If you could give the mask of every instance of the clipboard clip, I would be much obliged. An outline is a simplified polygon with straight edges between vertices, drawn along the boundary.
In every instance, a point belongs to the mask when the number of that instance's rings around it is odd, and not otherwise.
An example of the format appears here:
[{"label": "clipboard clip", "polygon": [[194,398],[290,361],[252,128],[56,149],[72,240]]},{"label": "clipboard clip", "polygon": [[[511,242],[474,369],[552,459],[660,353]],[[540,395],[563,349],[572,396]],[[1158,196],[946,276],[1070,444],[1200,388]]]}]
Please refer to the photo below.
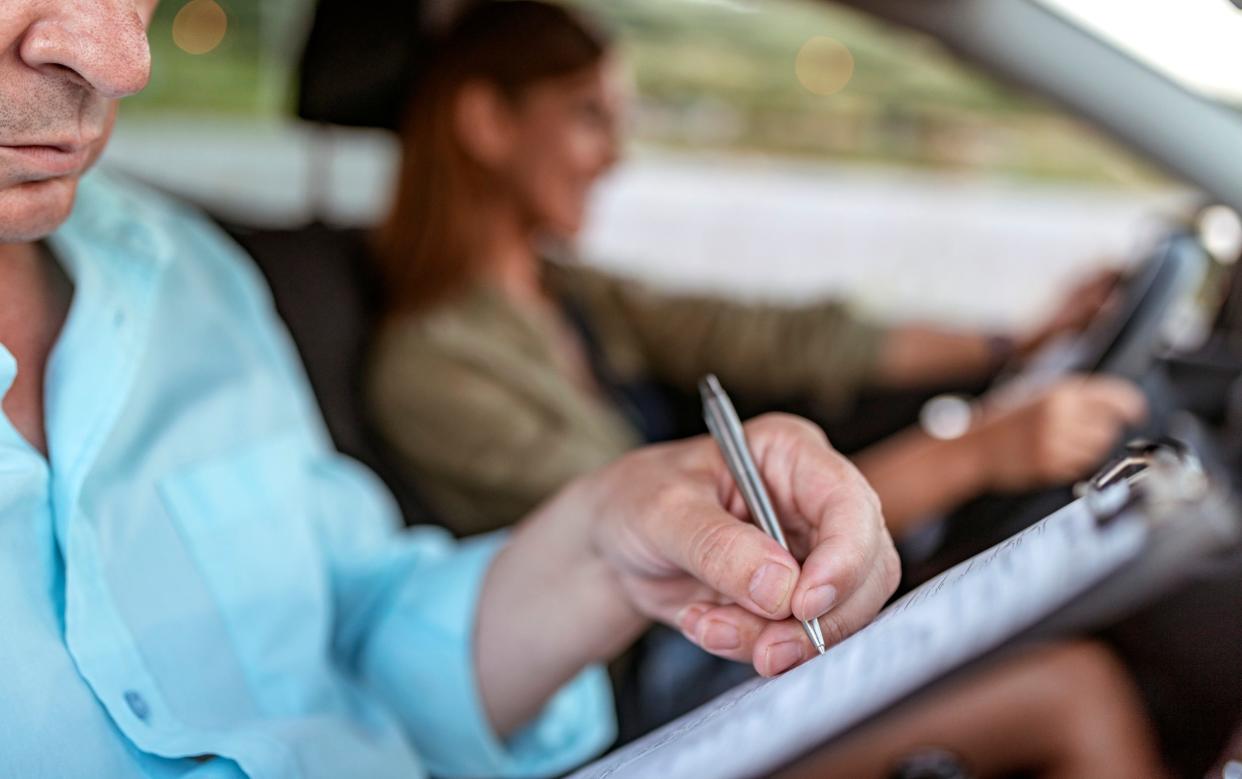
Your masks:
[{"label": "clipboard clip", "polygon": [[1106,465],[1092,478],[1075,486],[1074,495],[1082,498],[1100,525],[1107,525],[1141,501],[1147,506],[1146,515],[1153,521],[1161,521],[1173,515],[1172,508],[1203,497],[1207,493],[1209,485],[1206,473],[1198,456],[1182,441],[1169,437],[1162,437],[1154,440],[1138,439],[1128,444],[1123,454]]}]

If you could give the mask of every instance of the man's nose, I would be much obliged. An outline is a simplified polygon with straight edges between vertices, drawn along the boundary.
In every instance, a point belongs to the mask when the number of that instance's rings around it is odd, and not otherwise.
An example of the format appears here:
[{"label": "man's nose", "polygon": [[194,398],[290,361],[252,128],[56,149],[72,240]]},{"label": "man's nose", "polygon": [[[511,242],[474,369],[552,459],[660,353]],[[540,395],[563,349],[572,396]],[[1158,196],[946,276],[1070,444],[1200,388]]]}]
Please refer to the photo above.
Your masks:
[{"label": "man's nose", "polygon": [[72,0],[60,3],[63,7],[35,21],[27,31],[20,48],[20,56],[29,67],[66,77],[107,98],[120,98],[139,92],[147,83],[150,73],[150,53],[144,21],[134,8],[133,0]]}]

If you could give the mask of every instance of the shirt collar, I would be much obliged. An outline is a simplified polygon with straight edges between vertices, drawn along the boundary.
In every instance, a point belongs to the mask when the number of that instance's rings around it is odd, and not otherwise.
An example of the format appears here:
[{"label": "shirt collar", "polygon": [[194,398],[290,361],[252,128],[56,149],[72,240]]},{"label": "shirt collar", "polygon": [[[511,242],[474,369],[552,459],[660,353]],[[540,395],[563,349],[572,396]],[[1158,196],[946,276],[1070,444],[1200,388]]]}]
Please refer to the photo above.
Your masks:
[{"label": "shirt collar", "polygon": [[[47,422],[52,469],[57,478],[56,504],[63,509],[82,481],[116,419],[137,373],[140,354],[149,335],[160,278],[173,258],[178,214],[161,198],[155,198],[139,186],[99,171],[82,179],[72,217],[47,240],[55,255],[75,284],[69,314],[50,359],[47,375]],[[57,533],[63,533],[68,511],[57,510]]]},{"label": "shirt collar", "polygon": [[82,261],[133,263],[143,267],[134,270],[159,271],[171,260],[173,244],[166,231],[157,228],[168,216],[154,212],[149,197],[141,198],[138,186],[108,172],[96,170],[89,173],[80,180],[73,212],[64,225],[48,239],[68,274],[75,280],[80,276]]}]

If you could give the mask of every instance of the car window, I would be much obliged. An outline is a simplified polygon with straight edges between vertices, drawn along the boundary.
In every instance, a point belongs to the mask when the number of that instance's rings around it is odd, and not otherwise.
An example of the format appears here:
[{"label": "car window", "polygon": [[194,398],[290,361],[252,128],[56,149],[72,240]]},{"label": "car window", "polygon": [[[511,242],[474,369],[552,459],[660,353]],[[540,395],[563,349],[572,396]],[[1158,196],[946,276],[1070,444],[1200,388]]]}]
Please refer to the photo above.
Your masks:
[{"label": "car window", "polygon": [[637,78],[641,101],[636,123],[638,141],[662,145],[750,150],[896,166],[936,167],[1033,177],[1117,183],[1151,183],[1154,173],[1093,131],[1045,103],[995,81],[949,56],[932,39],[826,2],[712,0],[581,0],[581,4],[608,19],[621,33]]},{"label": "car window", "polygon": [[998,328],[1021,326],[1042,317],[1066,286],[1098,264],[1130,262],[1158,227],[1152,216],[1180,207],[1183,190],[1099,132],[1050,104],[958,60],[933,39],[848,8],[810,0],[578,0],[617,30],[637,87],[629,161],[600,196],[585,244],[588,258],[622,272],[635,272],[675,287],[798,300],[839,293],[885,318],[921,318]]},{"label": "car window", "polygon": [[[893,165],[945,167],[1029,176],[1126,184],[1156,182],[1155,173],[1088,128],[1041,102],[1000,84],[956,61],[928,38],[824,2],[721,0],[576,0],[579,4],[607,20],[620,34],[639,87],[639,104],[634,123],[636,141],[660,146],[755,151]],[[168,0],[159,6],[150,32],[155,69],[146,92],[127,102],[126,113],[156,118],[186,114],[260,119],[277,117],[288,111],[296,85],[295,64],[313,0]]]},{"label": "car window", "polygon": [[[922,318],[1001,328],[1034,322],[1056,301],[1060,289],[1097,263],[1130,261],[1154,229],[1152,216],[1182,207],[1189,194],[1083,122],[950,56],[936,41],[831,3],[795,0],[574,0],[615,30],[637,92],[625,161],[597,192],[580,253],[589,262],[673,287],[789,300],[842,295],[885,317]],[[313,0],[164,0],[151,29],[155,69],[150,89],[127,103],[108,160],[230,217],[288,226],[318,217],[335,224],[366,225],[380,218],[389,194],[397,146],[387,133],[314,128],[292,122],[298,56]]]}]

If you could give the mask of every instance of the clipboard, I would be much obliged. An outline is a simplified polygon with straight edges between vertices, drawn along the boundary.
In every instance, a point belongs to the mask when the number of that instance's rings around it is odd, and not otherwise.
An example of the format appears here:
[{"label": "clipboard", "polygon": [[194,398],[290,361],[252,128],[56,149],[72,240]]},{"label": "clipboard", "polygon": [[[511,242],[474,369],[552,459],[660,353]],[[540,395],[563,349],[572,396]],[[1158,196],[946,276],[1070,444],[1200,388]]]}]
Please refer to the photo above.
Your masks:
[{"label": "clipboard", "polygon": [[573,774],[573,779],[627,779],[634,777],[743,779],[768,775],[843,737],[970,668],[993,659],[1020,644],[1057,637],[1107,624],[1173,587],[1195,562],[1237,547],[1240,536],[1239,510],[1224,481],[1212,479],[1189,447],[1172,440],[1138,443],[1079,490],[1078,499],[1017,535],[939,575],[889,606],[868,626],[822,655],[777,678],[752,680]]}]

